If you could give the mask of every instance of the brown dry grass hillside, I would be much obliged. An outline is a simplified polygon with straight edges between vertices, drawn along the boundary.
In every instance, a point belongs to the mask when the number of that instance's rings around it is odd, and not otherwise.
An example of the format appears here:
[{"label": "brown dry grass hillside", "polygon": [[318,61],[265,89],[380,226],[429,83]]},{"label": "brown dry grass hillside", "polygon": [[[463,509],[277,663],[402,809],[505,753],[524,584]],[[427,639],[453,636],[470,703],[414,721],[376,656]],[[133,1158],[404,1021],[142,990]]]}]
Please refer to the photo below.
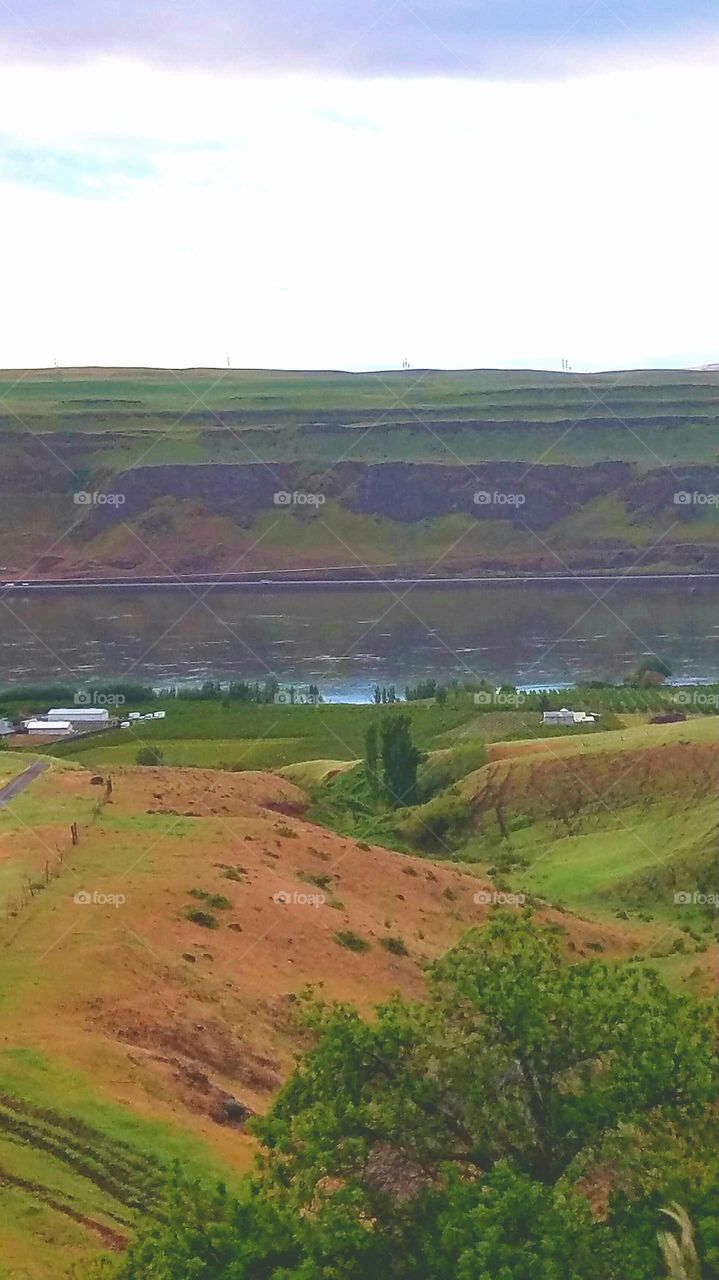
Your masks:
[{"label": "brown dry grass hillside", "polygon": [[[307,1041],[297,1017],[298,996],[309,983],[326,998],[350,1001],[366,1010],[395,991],[422,998],[425,967],[492,910],[474,897],[490,887],[481,870],[398,854],[334,834],[306,820],[306,794],[290,780],[268,774],[189,769],[124,768],[114,772],[111,799],[86,770],[56,764],[3,813],[0,825],[0,891],[5,892],[0,930],[0,1209],[5,1224],[0,1233],[4,1262],[10,1277],[41,1280],[100,1248],[123,1246],[158,1168],[173,1159],[230,1179],[253,1159],[254,1141],[245,1127],[248,1115],[265,1110]],[[646,953],[663,929],[636,921],[588,920],[548,907],[538,914],[562,927],[568,955]],[[79,845],[68,843],[69,822],[78,822]]]},{"label": "brown dry grass hillside", "polygon": [[[67,852],[63,872],[4,925],[4,962],[15,974],[16,997],[32,992],[20,1026],[14,1019],[15,1000],[0,1024],[7,1039],[66,1061],[122,1104],[191,1126],[227,1156],[241,1163],[248,1142],[234,1131],[224,1103],[227,1095],[261,1111],[291,1066],[297,1043],[291,1017],[294,995],[307,983],[318,984],[327,998],[349,1000],[365,1009],[397,989],[410,996],[422,995],[422,968],[488,913],[473,897],[484,883],[458,869],[354,843],[304,821],[305,794],[289,781],[265,773],[226,774],[204,770],[126,769],[115,773],[112,801],[80,822],[80,846]],[[90,773],[76,770],[54,774],[50,786],[81,809],[91,790]],[[401,939],[408,954],[394,954],[382,944],[389,938]],[[576,923],[578,946],[600,930]],[[617,949],[631,951],[633,940],[618,930]],[[77,893],[96,895],[96,903],[75,902]],[[205,913],[205,924],[187,918],[191,911]],[[336,938],[348,933],[349,947]]]}]

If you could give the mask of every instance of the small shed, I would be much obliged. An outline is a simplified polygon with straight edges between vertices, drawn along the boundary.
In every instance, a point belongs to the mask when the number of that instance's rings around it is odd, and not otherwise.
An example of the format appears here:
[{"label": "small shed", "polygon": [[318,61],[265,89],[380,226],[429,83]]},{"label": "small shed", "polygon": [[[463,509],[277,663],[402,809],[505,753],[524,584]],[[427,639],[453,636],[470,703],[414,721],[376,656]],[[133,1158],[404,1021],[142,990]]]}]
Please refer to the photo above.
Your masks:
[{"label": "small shed", "polygon": [[574,711],[567,708],[564,708],[558,711],[544,711],[543,716],[542,723],[546,725],[573,726],[579,724],[591,724],[595,723],[596,716],[588,714],[583,711]]}]

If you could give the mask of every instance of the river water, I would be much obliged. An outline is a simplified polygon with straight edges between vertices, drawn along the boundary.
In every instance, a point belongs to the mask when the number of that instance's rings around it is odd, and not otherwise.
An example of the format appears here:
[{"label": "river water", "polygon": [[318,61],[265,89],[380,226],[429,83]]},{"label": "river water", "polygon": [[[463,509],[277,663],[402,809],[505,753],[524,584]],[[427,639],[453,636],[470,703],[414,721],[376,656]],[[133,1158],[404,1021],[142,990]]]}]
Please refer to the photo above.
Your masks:
[{"label": "river water", "polygon": [[430,674],[440,680],[473,676],[536,686],[570,683],[586,678],[620,680],[648,652],[666,659],[676,677],[690,681],[719,680],[719,586],[718,582],[620,582],[507,583],[441,587],[378,586],[80,590],[5,596],[0,614],[0,683],[60,680],[67,682],[113,677],[161,684],[229,676],[262,681],[272,674],[283,682],[317,683],[327,699],[365,700],[375,682],[403,687]]}]

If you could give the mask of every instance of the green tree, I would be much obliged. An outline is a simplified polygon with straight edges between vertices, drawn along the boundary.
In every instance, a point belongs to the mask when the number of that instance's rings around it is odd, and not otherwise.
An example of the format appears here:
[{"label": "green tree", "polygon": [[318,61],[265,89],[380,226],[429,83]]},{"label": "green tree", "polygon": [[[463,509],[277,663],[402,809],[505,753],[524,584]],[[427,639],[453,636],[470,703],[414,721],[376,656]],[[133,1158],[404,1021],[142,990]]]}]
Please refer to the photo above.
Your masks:
[{"label": "green tree", "polygon": [[381,748],[383,783],[389,804],[393,807],[403,807],[415,804],[417,800],[417,770],[424,757],[413,745],[410,732],[410,720],[408,715],[390,715],[383,721],[381,729]]},{"label": "green tree", "polygon": [[[655,972],[637,963],[606,964],[594,959],[571,965],[562,958],[557,930],[537,928],[529,918],[500,912],[432,968],[428,1000],[411,1004],[396,995],[367,1020],[349,1006],[309,1006],[308,1021],[316,1040],[264,1118],[253,1124],[266,1149],[260,1169],[235,1198],[174,1180],[165,1206],[117,1265],[117,1280],[420,1280],[659,1280],[665,1258],[674,1275],[715,1280],[719,1273],[719,1208],[717,1204],[716,1065],[712,1006],[669,991]],[[586,1189],[596,1175],[610,1180],[607,1212],[593,1214]],[[674,1242],[661,1232],[666,1205],[682,1235]]]},{"label": "green tree", "polygon": [[449,1165],[473,1179],[503,1160],[541,1185],[555,1186],[582,1152],[598,1149],[606,1135],[659,1110],[685,1123],[713,1098],[717,1080],[710,1011],[686,996],[671,994],[656,973],[636,964],[611,967],[595,959],[571,967],[562,960],[556,938],[525,920],[500,913],[486,928],[473,934],[434,967],[429,1004],[416,1006],[396,998],[380,1008],[370,1024],[348,1007],[331,1009],[322,1020],[319,1045],[301,1064],[259,1129],[273,1153],[272,1166],[285,1186],[294,1186],[300,1199],[323,1178],[357,1189],[357,1210],[372,1218],[385,1212],[386,1202],[366,1173],[379,1152],[399,1169],[414,1170],[431,1186]]},{"label": "green tree", "polygon": [[635,672],[628,677],[628,682],[641,688],[650,688],[663,683],[665,679],[670,678],[672,674],[670,667],[661,659],[656,656],[652,655],[641,662]]}]

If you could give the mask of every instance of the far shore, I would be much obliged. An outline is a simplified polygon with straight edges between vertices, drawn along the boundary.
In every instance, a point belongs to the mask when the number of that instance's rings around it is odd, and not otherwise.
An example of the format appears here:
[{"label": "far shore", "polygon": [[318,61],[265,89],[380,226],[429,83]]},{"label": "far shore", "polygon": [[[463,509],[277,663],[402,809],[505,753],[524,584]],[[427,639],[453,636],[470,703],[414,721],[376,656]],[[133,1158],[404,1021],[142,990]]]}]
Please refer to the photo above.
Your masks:
[{"label": "far shore", "polygon": [[324,576],[310,576],[311,570],[290,576],[290,570],[274,576],[265,573],[248,575],[221,573],[178,574],[104,577],[71,577],[59,579],[9,580],[0,583],[0,594],[10,593],[17,594],[41,591],[176,589],[198,587],[269,589],[303,587],[307,588],[336,587],[390,588],[395,587],[464,587],[577,582],[581,583],[658,582],[673,584],[719,581],[719,572],[686,573],[584,572],[557,574],[532,574],[429,577],[382,577],[370,573],[363,576],[341,577],[330,576],[332,571],[327,571]]}]

